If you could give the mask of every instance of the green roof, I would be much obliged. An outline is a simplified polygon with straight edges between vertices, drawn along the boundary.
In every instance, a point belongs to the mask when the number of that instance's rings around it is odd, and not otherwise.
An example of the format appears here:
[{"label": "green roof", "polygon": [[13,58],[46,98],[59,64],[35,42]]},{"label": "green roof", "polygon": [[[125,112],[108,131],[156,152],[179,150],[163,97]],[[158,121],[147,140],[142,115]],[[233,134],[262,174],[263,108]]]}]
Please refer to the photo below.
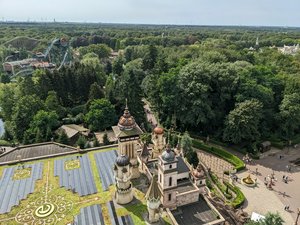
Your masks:
[{"label": "green roof", "polygon": [[112,128],[114,132],[116,137],[120,138],[127,137],[136,136],[142,134],[143,132],[137,124],[136,127],[135,127],[130,130],[122,130],[117,126],[113,126]]}]

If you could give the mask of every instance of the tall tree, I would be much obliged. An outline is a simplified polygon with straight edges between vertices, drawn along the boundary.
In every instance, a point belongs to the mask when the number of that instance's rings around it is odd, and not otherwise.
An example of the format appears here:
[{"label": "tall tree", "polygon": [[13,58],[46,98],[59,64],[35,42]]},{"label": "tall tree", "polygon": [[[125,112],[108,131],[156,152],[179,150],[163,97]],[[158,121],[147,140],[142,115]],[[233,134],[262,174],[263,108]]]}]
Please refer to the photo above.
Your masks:
[{"label": "tall tree", "polygon": [[223,135],[223,139],[230,142],[235,143],[239,143],[244,142],[250,144],[256,140],[260,138],[259,127],[262,116],[262,103],[257,100],[247,100],[243,102],[236,105],[235,109],[230,112],[225,122],[225,127]]},{"label": "tall tree", "polygon": [[23,140],[23,136],[25,132],[29,127],[30,123],[32,120],[34,116],[39,110],[43,109],[44,106],[41,100],[35,95],[27,95],[22,97],[17,101],[17,102],[13,108],[13,111],[11,121],[11,127],[15,139],[21,141]]},{"label": "tall tree", "polygon": [[103,98],[104,98],[104,94],[103,90],[100,85],[99,86],[96,82],[94,83],[90,86],[89,99],[90,100],[98,99]]},{"label": "tall tree", "polygon": [[89,128],[93,131],[98,131],[103,130],[113,125],[116,121],[116,115],[114,106],[106,99],[96,99],[91,102],[91,103],[89,107],[88,112],[85,116],[85,122],[88,124]]},{"label": "tall tree", "polygon": [[292,138],[295,133],[295,131],[299,131],[300,127],[300,94],[298,93],[291,93],[293,94],[288,94],[284,95],[284,97],[280,106],[280,113],[279,111],[280,119],[280,126],[283,132],[285,138],[289,139]]},{"label": "tall tree", "polygon": [[58,99],[57,93],[54,91],[50,91],[49,90],[48,95],[45,101],[45,106],[48,111],[55,111],[60,118],[64,117],[65,115],[65,108],[61,106],[61,105]]},{"label": "tall tree", "polygon": [[147,49],[147,51],[144,57],[143,58],[143,69],[146,70],[150,70],[154,68],[157,58],[158,52],[157,53],[157,48],[153,45],[149,45]]}]

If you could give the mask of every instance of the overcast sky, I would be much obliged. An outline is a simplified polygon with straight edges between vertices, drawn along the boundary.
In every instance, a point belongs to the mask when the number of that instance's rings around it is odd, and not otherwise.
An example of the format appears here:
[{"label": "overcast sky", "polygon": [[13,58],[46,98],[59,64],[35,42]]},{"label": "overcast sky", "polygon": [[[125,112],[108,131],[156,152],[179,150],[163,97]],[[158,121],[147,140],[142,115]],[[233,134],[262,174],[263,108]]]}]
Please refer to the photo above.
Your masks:
[{"label": "overcast sky", "polygon": [[233,25],[296,26],[300,27],[300,0],[0,0],[0,20],[35,21],[53,21],[54,19],[59,22],[69,21],[70,22],[100,22],[123,23],[171,24],[213,25]]}]

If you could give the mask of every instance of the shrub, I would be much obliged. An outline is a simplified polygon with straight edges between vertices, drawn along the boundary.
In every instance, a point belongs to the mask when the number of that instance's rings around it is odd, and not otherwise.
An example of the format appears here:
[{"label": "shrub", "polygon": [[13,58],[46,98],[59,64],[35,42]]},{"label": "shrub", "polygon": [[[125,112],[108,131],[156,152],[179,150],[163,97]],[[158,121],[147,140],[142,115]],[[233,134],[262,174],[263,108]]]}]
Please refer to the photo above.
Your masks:
[{"label": "shrub", "polygon": [[213,181],[217,186],[218,188],[223,194],[226,198],[230,200],[232,198],[232,194],[231,193],[227,191],[227,187],[220,182],[219,180],[214,174],[210,173],[211,177]]},{"label": "shrub", "polygon": [[4,140],[0,140],[0,146],[10,146],[11,145],[8,141]]},{"label": "shrub", "polygon": [[236,195],[236,196],[231,203],[231,204],[235,209],[240,207],[244,202],[245,201],[245,197],[241,190],[237,187],[232,185],[229,183],[224,181],[224,184],[226,184],[230,190],[234,192]]},{"label": "shrub", "polygon": [[207,152],[215,155],[227,161],[233,165],[234,165],[237,171],[239,171],[245,168],[245,165],[243,161],[237,157],[223,149],[211,146],[209,146],[199,141],[200,140],[193,139],[193,146],[196,148],[203,150]]}]

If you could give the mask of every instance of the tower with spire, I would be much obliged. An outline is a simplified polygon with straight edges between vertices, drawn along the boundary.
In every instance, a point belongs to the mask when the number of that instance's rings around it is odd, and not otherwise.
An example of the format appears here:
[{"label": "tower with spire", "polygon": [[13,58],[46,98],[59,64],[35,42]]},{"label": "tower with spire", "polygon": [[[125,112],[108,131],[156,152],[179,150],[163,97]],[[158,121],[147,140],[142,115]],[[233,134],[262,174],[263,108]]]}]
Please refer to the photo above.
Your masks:
[{"label": "tower with spire", "polygon": [[133,170],[132,178],[137,178],[141,175],[138,168],[137,153],[138,148],[139,150],[140,135],[143,133],[141,129],[137,124],[135,121],[134,117],[130,114],[127,103],[127,98],[126,100],[126,104],[125,109],[123,114],[120,118],[117,126],[113,126],[112,128],[116,137],[118,138],[118,154],[121,155],[127,155],[129,158],[130,162],[132,166],[132,172]]},{"label": "tower with spire", "polygon": [[159,221],[160,217],[159,206],[160,208],[161,200],[160,202],[161,195],[160,191],[158,187],[157,179],[157,175],[154,175],[152,179],[152,181],[148,190],[146,194],[147,205],[148,213],[148,219],[150,223],[155,223]]},{"label": "tower with spire", "polygon": [[161,191],[162,195],[162,204],[167,208],[174,208],[175,205],[176,207],[176,193],[173,189],[177,187],[177,185],[178,167],[177,169],[178,160],[175,155],[174,151],[172,151],[170,146],[168,143],[165,150],[158,158],[158,185]]}]

